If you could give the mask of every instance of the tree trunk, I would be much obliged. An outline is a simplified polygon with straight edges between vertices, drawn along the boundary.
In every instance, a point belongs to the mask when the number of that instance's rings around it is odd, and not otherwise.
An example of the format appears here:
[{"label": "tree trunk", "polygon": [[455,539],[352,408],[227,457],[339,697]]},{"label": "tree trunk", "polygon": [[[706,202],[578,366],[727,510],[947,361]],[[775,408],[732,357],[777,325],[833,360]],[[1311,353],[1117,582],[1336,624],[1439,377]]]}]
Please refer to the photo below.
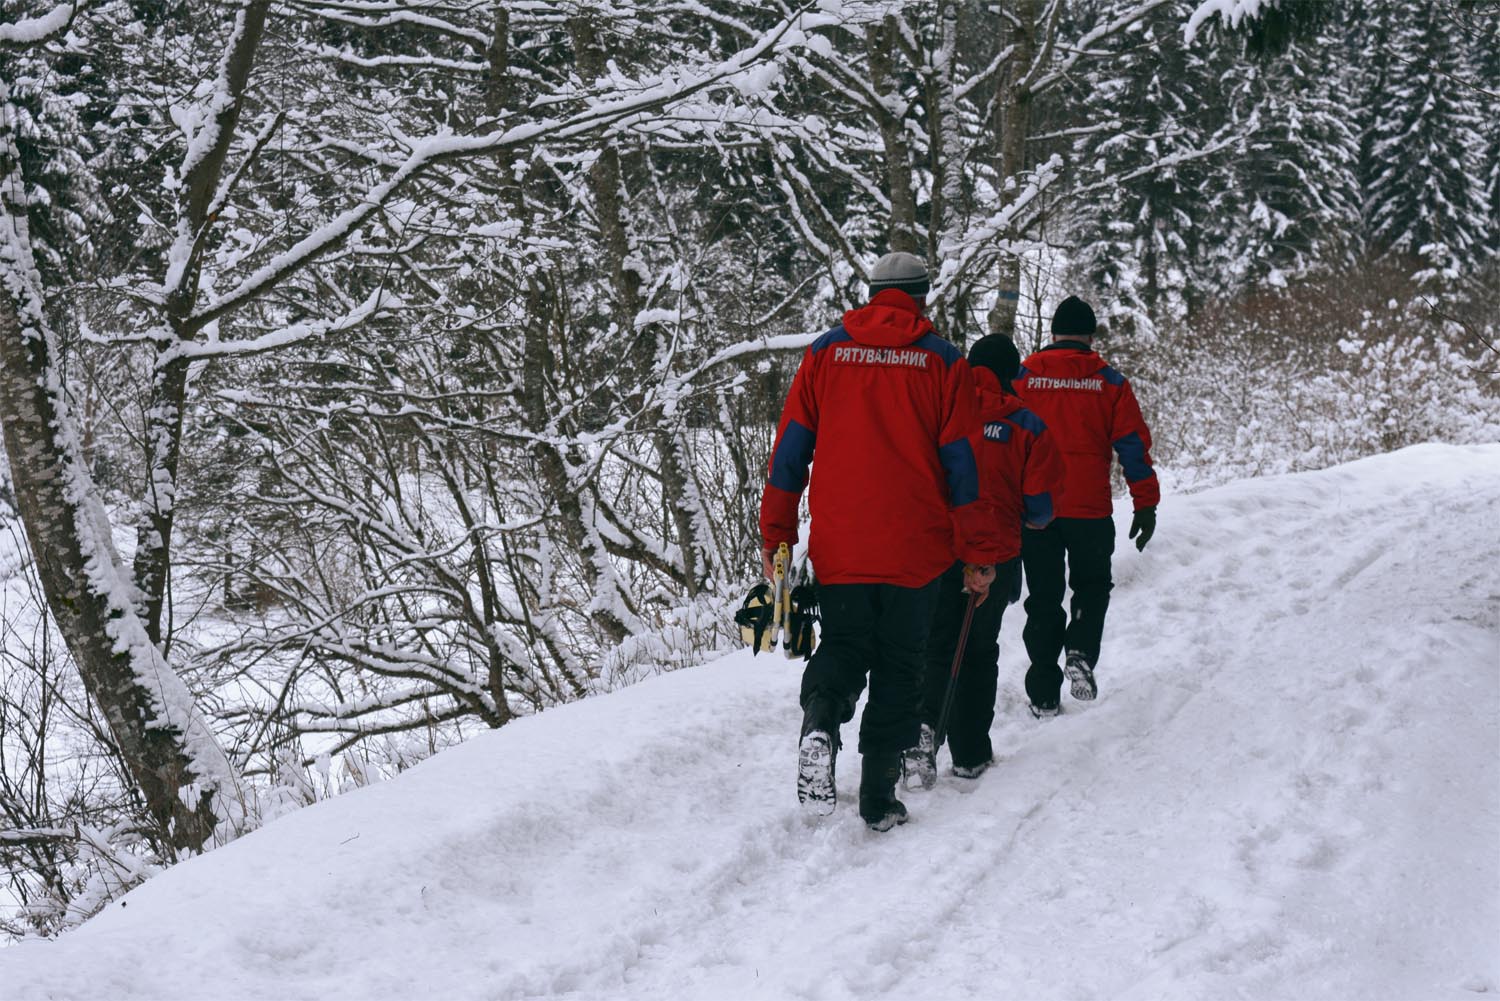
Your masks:
[{"label": "tree trunk", "polygon": [[[625,215],[625,194],[619,151],[612,145],[603,146],[590,170],[590,185],[614,297],[614,315],[618,337],[633,345],[637,370],[644,374],[656,365],[661,331],[636,329],[636,318],[645,304],[641,291],[641,273],[629,264],[634,252]],[[682,440],[658,408],[640,417],[656,429],[651,436],[661,478],[663,498],[678,541],[681,558],[681,582],[689,597],[696,596],[702,584],[708,551],[696,526],[695,509],[698,493],[687,469]],[[576,18],[569,22],[578,70],[586,80],[598,79],[606,70],[606,58],[593,23],[586,18]],[[640,410],[643,400],[638,396],[627,403],[632,410]]]},{"label": "tree trunk", "polygon": [[171,546],[176,512],[175,495],[183,429],[188,370],[188,363],[180,358],[157,366],[154,374],[147,420],[147,468],[149,475],[145,490],[144,519],[138,529],[133,571],[135,583],[141,595],[140,612],[151,643],[163,645],[163,620],[170,566]]},{"label": "tree trunk", "polygon": [[175,250],[180,256],[180,273],[167,276],[166,322],[174,337],[159,344],[147,413],[146,442],[146,519],[139,529],[134,564],[134,581],[142,597],[140,609],[151,643],[161,645],[164,638],[162,622],[171,563],[171,549],[176,507],[177,477],[183,431],[189,363],[172,350],[197,332],[190,321],[196,303],[200,271],[201,233],[213,223],[212,211],[267,17],[270,0],[246,0],[240,12],[219,72],[218,87],[233,98],[217,107],[208,142],[200,151],[190,150],[182,164],[183,194],[178,209],[178,233]]},{"label": "tree trunk", "polygon": [[[963,149],[954,77],[959,29],[959,9],[955,0],[939,0],[937,12],[940,33],[938,47],[931,60],[925,84],[929,131],[928,142],[932,182],[931,209],[928,224],[928,262],[935,275],[963,234],[964,219],[961,214],[963,191],[961,168]],[[962,348],[966,346],[966,334],[961,325],[968,312],[968,303],[960,288],[954,287],[938,302],[929,301],[929,313],[938,332]]]},{"label": "tree trunk", "polygon": [[509,13],[502,1],[494,4],[495,21],[486,57],[488,66],[485,77],[485,93],[486,111],[490,117],[497,120],[508,110],[510,103],[509,69],[510,59],[509,32]]},{"label": "tree trunk", "polygon": [[[609,558],[597,533],[590,531],[578,486],[572,482],[567,457],[556,443],[537,439],[529,449],[541,487],[541,504],[557,504],[553,528],[579,558],[584,581],[593,594],[610,585],[611,575],[606,572]],[[557,430],[551,426],[551,403],[546,382],[553,367],[552,342],[552,306],[559,291],[540,273],[529,278],[525,298],[526,321],[522,334],[522,373],[519,402],[528,431],[541,436]],[[487,54],[486,111],[497,120],[511,110],[509,14],[501,4],[496,4],[493,33]],[[532,214],[527,204],[526,183],[515,180],[517,150],[509,149],[501,154],[498,172],[514,218],[528,228]],[[609,602],[591,603],[590,620],[610,641],[618,644],[631,634],[628,627]]]},{"label": "tree trunk", "polygon": [[871,84],[881,103],[874,109],[884,149],[887,192],[891,205],[889,250],[920,254],[922,249],[918,236],[910,150],[905,130],[908,107],[893,76],[899,28],[895,15],[889,15],[879,24],[866,28],[866,41],[870,64]]},{"label": "tree trunk", "polygon": [[[1032,93],[1021,83],[1036,56],[1038,45],[1037,30],[1041,22],[1042,0],[1015,0],[1011,16],[1005,18],[1007,29],[1001,45],[1015,45],[1015,50],[1007,64],[996,112],[999,144],[999,174],[1002,185],[1009,185],[1010,196],[1001,195],[1006,202],[1019,191],[1019,178],[1026,165],[1026,145],[1030,130]],[[1007,253],[1000,258],[997,301],[988,315],[988,332],[1003,334],[1015,339],[1022,265],[1021,257]]]},{"label": "tree trunk", "polygon": [[91,698],[100,709],[165,845],[180,849],[199,849],[210,840],[220,819],[238,820],[234,773],[183,683],[149,639],[131,600],[133,593],[110,536],[110,528],[84,460],[66,402],[53,339],[45,320],[23,198],[26,190],[13,137],[15,118],[4,80],[0,85],[0,244],[0,421],[16,503],[47,601]]},{"label": "tree trunk", "polygon": [[144,627],[121,595],[108,593],[101,565],[116,559],[101,536],[100,512],[81,460],[65,439],[55,393],[44,389],[50,369],[47,345],[21,324],[11,297],[0,300],[0,408],[5,412],[4,439],[19,510],[44,593],[89,694],[102,711],[120,751],[165,842],[178,849],[199,849],[208,841],[216,825],[213,777],[196,771],[182,725],[155,725],[175,707],[159,706],[136,675],[136,651],[116,640]]},{"label": "tree trunk", "polygon": [[[579,554],[582,570],[590,590],[596,593],[613,578],[605,570],[609,558],[597,533],[590,531],[581,496],[581,488],[573,483],[567,461],[559,448],[551,442],[537,441],[531,449],[543,487],[557,507],[557,528],[573,551]],[[534,285],[527,295],[527,315],[532,318],[523,333],[522,406],[528,429],[539,435],[550,431],[550,412],[546,382],[551,366],[551,327],[547,317],[548,291]],[[629,629],[612,607],[606,603],[595,605],[590,618],[617,645],[630,635]]]}]

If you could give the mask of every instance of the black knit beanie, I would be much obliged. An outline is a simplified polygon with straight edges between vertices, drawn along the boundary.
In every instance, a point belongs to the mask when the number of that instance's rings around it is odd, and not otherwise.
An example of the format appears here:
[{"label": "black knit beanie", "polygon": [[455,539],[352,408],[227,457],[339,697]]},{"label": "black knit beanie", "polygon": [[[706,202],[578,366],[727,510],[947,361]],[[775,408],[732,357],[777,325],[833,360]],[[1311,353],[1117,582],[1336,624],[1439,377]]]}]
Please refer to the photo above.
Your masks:
[{"label": "black knit beanie", "polygon": [[924,261],[915,255],[904,252],[894,252],[885,255],[878,260],[872,272],[869,287],[870,296],[887,289],[898,289],[918,300],[924,299],[930,289],[928,272]]},{"label": "black knit beanie", "polygon": [[991,334],[980,339],[971,348],[968,355],[968,362],[971,367],[983,367],[994,373],[1006,390],[1010,391],[1012,381],[1020,369],[1020,357],[1017,347],[1009,337],[1002,334]]},{"label": "black knit beanie", "polygon": [[1095,315],[1091,307],[1083,300],[1075,296],[1069,296],[1060,303],[1051,321],[1051,333],[1056,337],[1067,337],[1072,336],[1091,337],[1095,335],[1097,324]]}]

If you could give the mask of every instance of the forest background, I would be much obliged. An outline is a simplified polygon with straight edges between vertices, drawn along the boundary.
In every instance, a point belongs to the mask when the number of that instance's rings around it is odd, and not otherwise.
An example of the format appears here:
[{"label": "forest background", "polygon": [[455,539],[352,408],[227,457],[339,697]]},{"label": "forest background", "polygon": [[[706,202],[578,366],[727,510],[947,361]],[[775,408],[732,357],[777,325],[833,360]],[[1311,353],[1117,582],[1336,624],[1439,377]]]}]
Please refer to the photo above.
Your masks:
[{"label": "forest background", "polygon": [[1252,19],[1182,0],[931,0],[921,3],[609,2],[0,0],[0,513],[0,854],[8,884],[5,935],[56,934],[178,857],[220,844],[288,810],[395,773],[478,730],[703,659],[735,642],[729,619],[757,565],[756,515],[774,422],[801,348],[862,300],[869,266],[888,248],[918,252],[934,267],[933,321],[961,347],[992,331],[1039,347],[1051,305],[1070,292],[1095,302],[1106,329],[1100,349],[1133,380],[1154,433],[1171,532],[1171,495],[1241,477],[1321,467],[1417,442],[1499,439],[1500,5],[1490,0],[1271,2]]}]

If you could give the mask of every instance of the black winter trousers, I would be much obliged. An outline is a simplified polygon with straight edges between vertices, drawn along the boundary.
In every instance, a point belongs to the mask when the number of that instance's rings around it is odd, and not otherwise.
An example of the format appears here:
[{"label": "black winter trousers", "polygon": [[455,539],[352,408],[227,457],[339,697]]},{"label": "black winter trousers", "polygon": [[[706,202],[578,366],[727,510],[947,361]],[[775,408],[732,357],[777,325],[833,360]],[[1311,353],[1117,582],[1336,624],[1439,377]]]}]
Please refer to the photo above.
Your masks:
[{"label": "black winter trousers", "polygon": [[870,693],[861,722],[858,748],[861,754],[899,752],[918,744],[923,662],[938,584],[938,579],[917,589],[887,584],[818,584],[818,596],[822,626],[819,644],[803,674],[800,698],[803,709],[819,696],[837,705],[838,723],[848,722],[868,677]]},{"label": "black winter trousers", "polygon": [[[1055,518],[1044,530],[1023,529],[1022,554],[1028,593],[1025,605],[1027,620],[1022,634],[1031,664],[1026,675],[1026,692],[1034,703],[1057,701],[1064,676],[1058,664],[1062,651],[1081,651],[1091,666],[1097,665],[1105,618],[1112,586],[1111,561],[1115,540],[1114,519],[1107,518]],[[1071,616],[1065,614],[1063,606],[1065,573],[1072,592]]]},{"label": "black winter trousers", "polygon": [[[989,761],[994,755],[989,733],[994,717],[999,655],[999,634],[1004,613],[1019,564],[1014,560],[996,566],[996,577],[986,601],[975,609],[961,661],[948,722],[947,740],[955,767],[972,767]],[[969,597],[963,593],[963,562],[957,562],[939,580],[939,590],[927,654],[922,720],[936,730]]]}]

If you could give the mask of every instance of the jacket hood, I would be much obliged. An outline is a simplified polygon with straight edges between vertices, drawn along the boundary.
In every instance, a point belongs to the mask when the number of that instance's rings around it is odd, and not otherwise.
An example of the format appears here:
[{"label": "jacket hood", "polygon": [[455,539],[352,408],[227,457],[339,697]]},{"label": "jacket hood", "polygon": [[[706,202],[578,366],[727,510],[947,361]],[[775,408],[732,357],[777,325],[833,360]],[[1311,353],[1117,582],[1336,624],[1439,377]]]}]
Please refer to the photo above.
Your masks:
[{"label": "jacket hood", "polygon": [[887,289],[877,293],[866,306],[846,312],[843,318],[843,327],[856,343],[876,347],[898,347],[910,344],[933,331],[933,326],[921,313],[916,301],[907,293],[894,289]]},{"label": "jacket hood", "polygon": [[985,366],[976,366],[971,370],[975,381],[979,412],[982,420],[987,421],[1008,416],[1023,406],[1023,402],[1020,398],[1005,391],[996,375]]},{"label": "jacket hood", "polygon": [[1023,368],[1028,372],[1055,378],[1080,378],[1094,375],[1107,365],[1101,356],[1091,349],[1076,342],[1064,342],[1047,347],[1028,356],[1023,362]]}]

